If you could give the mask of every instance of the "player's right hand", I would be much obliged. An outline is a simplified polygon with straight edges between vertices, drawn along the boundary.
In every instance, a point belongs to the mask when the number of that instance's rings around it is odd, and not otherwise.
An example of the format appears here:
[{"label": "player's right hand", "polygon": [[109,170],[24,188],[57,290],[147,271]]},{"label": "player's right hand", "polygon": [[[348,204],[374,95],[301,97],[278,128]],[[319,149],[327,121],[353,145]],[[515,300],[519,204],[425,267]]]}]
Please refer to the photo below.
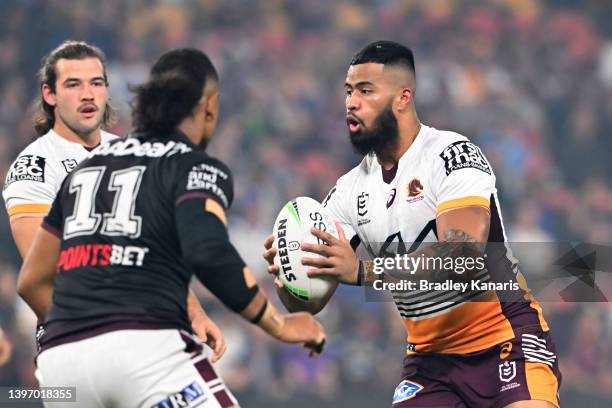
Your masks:
[{"label": "player's right hand", "polygon": [[284,287],[281,281],[278,277],[280,270],[279,266],[274,264],[274,259],[277,253],[277,249],[273,247],[274,237],[273,233],[266,238],[264,242],[264,248],[263,257],[268,264],[267,272],[275,276],[274,283],[280,288]]}]

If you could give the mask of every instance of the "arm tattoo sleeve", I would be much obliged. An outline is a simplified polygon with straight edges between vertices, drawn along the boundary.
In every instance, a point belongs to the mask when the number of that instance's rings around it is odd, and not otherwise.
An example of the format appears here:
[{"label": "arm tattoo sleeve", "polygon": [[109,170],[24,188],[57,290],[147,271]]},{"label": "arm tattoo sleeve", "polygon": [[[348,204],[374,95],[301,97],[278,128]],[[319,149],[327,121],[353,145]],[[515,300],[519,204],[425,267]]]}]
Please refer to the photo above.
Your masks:
[{"label": "arm tattoo sleeve", "polygon": [[409,265],[408,269],[400,268],[385,270],[383,274],[374,273],[374,261],[365,261],[362,279],[362,285],[371,286],[376,281],[382,279],[386,282],[405,280],[417,281],[423,278],[433,282],[443,281],[451,278],[457,280],[466,281],[483,269],[475,267],[466,269],[465,273],[459,273],[448,267],[449,263],[454,264],[460,257],[464,260],[471,258],[475,260],[479,258],[483,259],[486,243],[479,242],[464,231],[457,229],[450,229],[445,234],[443,240],[406,255],[398,254],[402,259],[402,265]]}]

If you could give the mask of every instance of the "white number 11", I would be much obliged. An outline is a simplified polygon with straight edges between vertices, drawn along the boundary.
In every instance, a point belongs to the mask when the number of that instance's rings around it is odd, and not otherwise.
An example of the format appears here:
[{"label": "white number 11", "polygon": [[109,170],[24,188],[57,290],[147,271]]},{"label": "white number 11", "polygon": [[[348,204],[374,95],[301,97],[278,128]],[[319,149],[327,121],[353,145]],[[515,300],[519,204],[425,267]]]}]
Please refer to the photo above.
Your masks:
[{"label": "white number 11", "polygon": [[108,191],[114,191],[115,195],[112,212],[102,215],[95,212],[95,198],[100,186],[101,179],[106,169],[105,165],[78,170],[71,178],[69,189],[70,193],[76,193],[76,197],[73,214],[65,219],[63,235],[65,239],[83,235],[91,235],[95,232],[103,219],[101,231],[103,235],[120,236],[127,236],[134,239],[141,235],[141,217],[134,215],[136,199],[146,166],[136,166],[125,169],[113,171],[110,177]]}]

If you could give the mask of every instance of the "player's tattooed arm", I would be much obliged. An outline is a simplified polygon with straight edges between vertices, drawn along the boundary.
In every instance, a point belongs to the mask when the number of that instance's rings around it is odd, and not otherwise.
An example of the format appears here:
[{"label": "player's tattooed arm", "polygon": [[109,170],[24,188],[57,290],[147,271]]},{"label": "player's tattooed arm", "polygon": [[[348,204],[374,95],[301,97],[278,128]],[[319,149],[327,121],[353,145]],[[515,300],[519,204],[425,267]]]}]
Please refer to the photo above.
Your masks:
[{"label": "player's tattooed arm", "polygon": [[[490,226],[490,212],[488,208],[477,206],[467,206],[444,211],[436,217],[437,234],[440,241],[409,254],[410,270],[398,268],[384,268],[384,280],[389,281],[426,279],[430,281],[443,281],[450,278],[469,280],[473,275],[481,270],[480,266],[484,264],[484,254]],[[364,262],[361,269],[361,284],[371,285],[376,281],[381,279],[380,267],[377,268],[374,262]],[[460,257],[471,259],[478,264],[476,268],[466,268],[465,273],[459,274],[448,268],[448,263],[440,262],[452,258],[456,261]]]},{"label": "player's tattooed arm", "polygon": [[374,261],[365,261],[360,264],[358,283],[365,286],[371,286],[377,281],[381,279],[386,282],[395,282],[403,280],[413,280],[426,279],[432,282],[441,281],[452,278],[468,279],[481,269],[477,268],[466,268],[466,273],[460,274],[455,273],[446,266],[450,259],[483,259],[486,243],[480,242],[474,237],[461,229],[450,229],[445,232],[443,240],[432,244],[422,249],[409,254],[400,262],[400,266],[409,266],[404,268],[385,268],[384,273],[380,273],[380,268],[376,268]]}]

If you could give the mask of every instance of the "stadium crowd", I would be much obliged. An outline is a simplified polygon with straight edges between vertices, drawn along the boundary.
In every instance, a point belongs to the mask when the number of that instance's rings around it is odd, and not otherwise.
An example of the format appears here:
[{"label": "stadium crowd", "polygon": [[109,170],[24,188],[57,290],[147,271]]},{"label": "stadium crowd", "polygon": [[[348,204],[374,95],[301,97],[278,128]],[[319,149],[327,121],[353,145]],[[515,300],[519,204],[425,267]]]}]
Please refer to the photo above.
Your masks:
[{"label": "stadium crowd", "polygon": [[[229,217],[231,238],[269,292],[273,292],[261,255],[263,239],[269,233],[277,212],[285,201],[301,194],[322,199],[338,177],[359,160],[349,146],[344,118],[343,82],[351,55],[369,41],[382,38],[400,41],[415,50],[418,84],[416,101],[421,120],[426,124],[463,133],[479,144],[495,168],[502,209],[511,241],[582,241],[612,245],[612,34],[612,6],[606,0],[576,1],[499,0],[490,2],[435,0],[298,1],[294,0],[244,1],[234,0],[156,1],[84,0],[67,4],[59,0],[12,0],[0,2],[0,180],[4,177],[13,159],[34,137],[31,102],[37,95],[36,73],[41,57],[65,39],[83,39],[99,46],[107,55],[112,102],[119,110],[119,121],[110,131],[124,136],[130,130],[129,85],[144,81],[151,61],[170,47],[189,45],[206,50],[220,71],[222,85],[220,125],[209,151],[228,164],[235,176],[235,201]],[[325,401],[355,401],[351,406],[377,406],[388,403],[399,379],[405,334],[392,302],[365,302],[362,290],[342,287],[321,316],[329,336],[329,347],[321,358],[310,360],[305,352],[271,343],[224,310],[204,289],[199,290],[204,305],[225,333],[229,352],[216,366],[245,406],[283,406],[291,398],[293,406],[327,406]],[[554,332],[563,372],[562,400],[605,405],[612,401],[612,309],[608,303],[544,302],[544,310]],[[11,359],[0,369],[0,385],[33,385],[34,316],[16,294],[16,276],[20,260],[11,238],[6,212],[0,216],[0,326],[13,346]]]}]

